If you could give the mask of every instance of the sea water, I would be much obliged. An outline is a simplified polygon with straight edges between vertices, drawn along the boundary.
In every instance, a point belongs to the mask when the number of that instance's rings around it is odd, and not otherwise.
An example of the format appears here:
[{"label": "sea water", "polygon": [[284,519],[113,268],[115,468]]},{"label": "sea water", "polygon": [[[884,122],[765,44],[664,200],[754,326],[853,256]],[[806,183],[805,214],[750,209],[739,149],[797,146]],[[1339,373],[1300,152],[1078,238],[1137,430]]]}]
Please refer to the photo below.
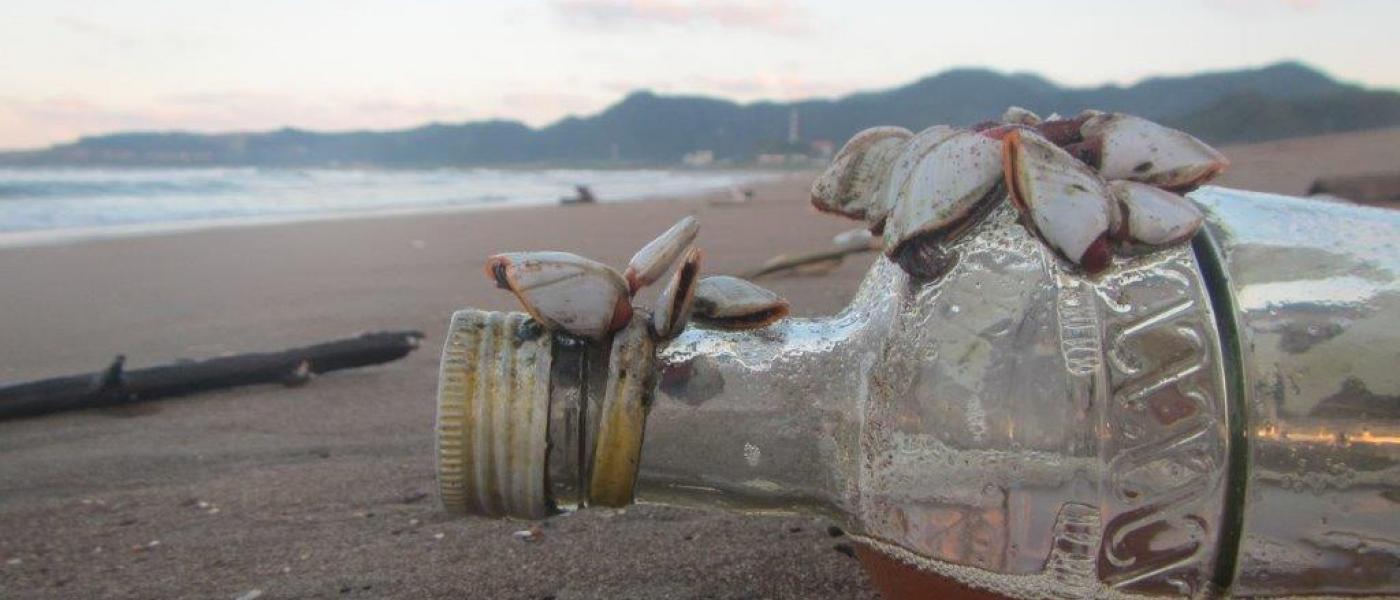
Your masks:
[{"label": "sea water", "polygon": [[178,169],[90,169],[0,168],[0,243],[70,236],[79,231],[100,236],[117,232],[215,226],[228,223],[317,219],[356,214],[435,211],[557,204],[560,198],[574,195],[574,185],[588,185],[601,203],[693,195],[780,178],[772,172],[726,171],[538,169],[526,170],[444,168],[417,170],[205,168]]}]

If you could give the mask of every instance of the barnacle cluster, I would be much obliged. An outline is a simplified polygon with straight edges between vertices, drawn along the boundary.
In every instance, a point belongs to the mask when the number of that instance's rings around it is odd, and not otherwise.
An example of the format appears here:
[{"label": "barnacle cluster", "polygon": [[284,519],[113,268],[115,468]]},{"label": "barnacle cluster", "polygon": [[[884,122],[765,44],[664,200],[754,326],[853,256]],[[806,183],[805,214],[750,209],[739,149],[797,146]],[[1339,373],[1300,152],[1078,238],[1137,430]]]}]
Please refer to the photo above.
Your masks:
[{"label": "barnacle cluster", "polygon": [[[487,260],[486,272],[498,286],[515,294],[526,311],[544,328],[599,342],[628,325],[638,315],[650,319],[649,330],[654,340],[663,341],[679,336],[691,319],[726,330],[763,327],[787,315],[788,303],[772,292],[744,279],[726,276],[699,277],[702,252],[692,245],[698,231],[698,221],[689,215],[637,251],[622,274],[604,264],[574,254],[562,252],[521,252],[498,254]],[[634,309],[632,302],[639,290],[661,278],[684,253],[681,264],[659,296],[654,312]]]},{"label": "barnacle cluster", "polygon": [[1043,120],[1026,109],[1011,107],[1001,118],[962,129],[939,124],[916,134],[898,127],[878,127],[859,132],[843,147],[812,187],[812,204],[819,210],[865,221],[873,232],[882,233],[885,254],[912,275],[921,277],[936,276],[944,248],[1004,198],[1009,198],[1022,213],[1022,222],[1059,255],[1090,274],[1108,268],[1114,254],[1132,255],[1187,241],[1202,224],[1202,213],[1182,195],[1215,177],[1229,164],[1219,152],[1188,134],[1131,115],[1088,110],[1072,118],[1053,117]]}]

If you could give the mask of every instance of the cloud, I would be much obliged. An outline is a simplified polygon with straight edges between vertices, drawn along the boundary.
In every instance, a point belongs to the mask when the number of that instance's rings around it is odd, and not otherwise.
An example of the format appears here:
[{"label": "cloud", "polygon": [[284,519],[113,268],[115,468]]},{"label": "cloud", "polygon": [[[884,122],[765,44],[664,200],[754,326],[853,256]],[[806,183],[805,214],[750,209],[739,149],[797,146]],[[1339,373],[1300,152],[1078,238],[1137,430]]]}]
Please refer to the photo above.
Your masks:
[{"label": "cloud", "polygon": [[600,87],[610,93],[621,94],[643,89],[670,94],[698,94],[721,97],[740,101],[771,100],[785,101],[837,96],[876,85],[872,82],[843,80],[816,80],[788,72],[762,71],[745,75],[725,76],[698,75],[676,80],[662,79],[639,81],[616,80],[605,83]]},{"label": "cloud", "polygon": [[729,0],[557,0],[553,6],[568,19],[596,26],[656,25],[685,27],[712,26],[787,35],[800,34],[808,31],[808,15],[805,10],[787,1],[749,2]]},{"label": "cloud", "polygon": [[158,121],[150,116],[116,107],[102,106],[83,96],[56,95],[39,97],[0,96],[0,149],[34,148],[62,140],[70,140],[86,133],[124,129],[150,129],[158,127]]},{"label": "cloud", "polygon": [[86,37],[95,38],[121,46],[129,46],[134,44],[136,40],[130,36],[123,35],[108,27],[96,22],[84,18],[72,16],[59,16],[54,19],[55,24],[65,30]]},{"label": "cloud", "polygon": [[725,96],[752,99],[766,99],[791,100],[833,96],[849,92],[860,87],[858,83],[843,81],[812,80],[795,74],[786,73],[762,72],[753,75],[734,77],[715,77],[703,76],[696,79],[694,84],[704,91]]},{"label": "cloud", "polygon": [[1312,11],[1322,8],[1325,4],[1329,4],[1332,0],[1213,0],[1228,9],[1250,11],[1262,6],[1266,8],[1280,6],[1299,11]]},{"label": "cloud", "polygon": [[612,99],[607,97],[552,90],[514,90],[501,94],[497,112],[504,118],[518,119],[535,126],[545,125],[569,115],[578,116],[598,110]]},{"label": "cloud", "polygon": [[235,92],[166,94],[143,101],[116,102],[95,96],[81,95],[57,96],[0,96],[0,149],[26,148],[71,141],[79,137],[120,131],[185,130],[205,132],[221,132],[275,129],[286,126],[328,130],[397,128],[416,126],[432,121],[462,121],[478,117],[463,109],[464,103],[378,95],[332,97],[309,99],[274,93]]},{"label": "cloud", "polygon": [[86,38],[106,47],[122,50],[130,50],[144,47],[162,51],[185,50],[202,45],[203,40],[181,33],[166,31],[127,31],[113,27],[100,22],[77,16],[66,15],[53,18],[55,25],[60,29],[81,38]]}]

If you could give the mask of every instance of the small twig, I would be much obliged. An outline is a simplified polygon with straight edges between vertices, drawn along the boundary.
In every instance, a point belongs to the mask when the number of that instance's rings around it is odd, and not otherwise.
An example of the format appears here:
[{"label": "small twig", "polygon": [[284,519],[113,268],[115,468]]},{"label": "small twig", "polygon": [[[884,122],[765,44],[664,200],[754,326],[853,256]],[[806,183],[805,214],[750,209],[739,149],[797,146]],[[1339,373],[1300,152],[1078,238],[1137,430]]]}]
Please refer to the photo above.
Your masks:
[{"label": "small twig", "polygon": [[742,276],[750,280],[817,263],[826,262],[834,262],[838,264],[848,255],[872,252],[874,248],[863,246],[836,248],[794,255],[784,254],[773,257],[759,267],[748,272]]}]

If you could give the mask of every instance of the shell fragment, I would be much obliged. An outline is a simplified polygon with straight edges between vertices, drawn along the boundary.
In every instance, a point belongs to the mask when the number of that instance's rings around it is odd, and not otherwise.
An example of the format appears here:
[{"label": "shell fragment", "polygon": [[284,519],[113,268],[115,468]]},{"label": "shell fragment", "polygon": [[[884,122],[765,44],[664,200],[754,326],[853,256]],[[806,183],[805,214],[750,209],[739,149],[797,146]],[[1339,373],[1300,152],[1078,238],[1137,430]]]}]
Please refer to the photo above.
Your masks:
[{"label": "shell fragment", "polygon": [[495,255],[488,259],[486,272],[499,286],[515,294],[527,312],[549,330],[562,330],[577,336],[598,340],[625,325],[631,318],[632,311],[629,301],[628,287],[622,276],[608,266],[573,254],[561,252],[520,252]]},{"label": "shell fragment", "polygon": [[694,320],[723,329],[749,329],[762,327],[772,323],[787,315],[789,306],[787,302],[772,292],[746,280],[728,276],[712,276],[701,279],[696,288],[694,303]]},{"label": "shell fragment", "polygon": [[1087,166],[1041,136],[1027,131],[1014,131],[1006,137],[1003,147],[1005,175],[1013,200],[1027,217],[1028,224],[1052,247],[1072,262],[1091,272],[1097,272],[1107,267],[1110,261],[1107,241],[1112,195],[1106,183]]},{"label": "shell fragment", "polygon": [[686,216],[638,251],[631,259],[623,276],[628,284],[630,293],[635,294],[637,290],[659,279],[696,237],[699,228],[698,221],[692,216]]}]

